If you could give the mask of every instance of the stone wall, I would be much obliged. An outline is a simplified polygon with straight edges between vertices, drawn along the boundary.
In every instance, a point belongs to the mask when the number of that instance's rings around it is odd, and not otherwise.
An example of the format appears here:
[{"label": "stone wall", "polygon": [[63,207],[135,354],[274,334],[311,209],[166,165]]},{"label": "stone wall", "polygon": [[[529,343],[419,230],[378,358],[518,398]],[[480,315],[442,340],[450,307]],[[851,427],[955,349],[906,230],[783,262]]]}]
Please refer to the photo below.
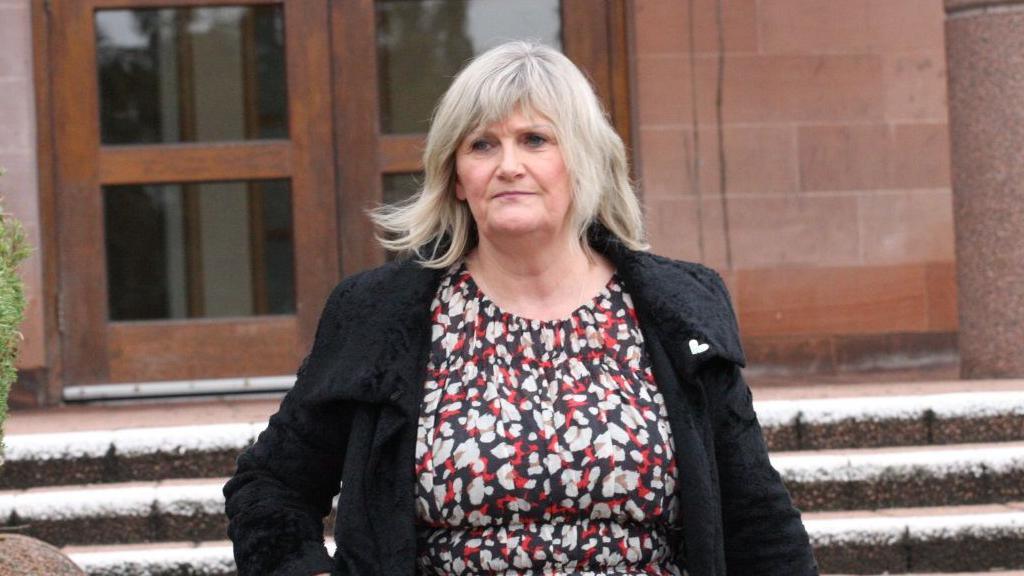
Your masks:
[{"label": "stone wall", "polygon": [[704,262],[722,272],[731,286],[751,360],[821,370],[955,362],[956,296],[942,0],[723,0],[719,27],[716,0],[634,1],[635,73],[639,171],[654,249],[669,256]]},{"label": "stone wall", "polygon": [[[948,358],[957,330],[942,4],[940,0],[723,0],[721,55],[714,0],[693,0],[693,23],[688,0],[637,0],[633,2],[638,170],[655,250],[673,257],[702,261],[722,271],[731,286],[751,360],[828,371],[840,365],[908,358],[912,362]],[[10,171],[0,182],[7,207],[24,222],[36,251],[24,267],[29,299],[20,368],[44,368],[42,288],[30,0],[0,0],[0,163]],[[724,64],[721,108],[716,103],[720,64]]]}]

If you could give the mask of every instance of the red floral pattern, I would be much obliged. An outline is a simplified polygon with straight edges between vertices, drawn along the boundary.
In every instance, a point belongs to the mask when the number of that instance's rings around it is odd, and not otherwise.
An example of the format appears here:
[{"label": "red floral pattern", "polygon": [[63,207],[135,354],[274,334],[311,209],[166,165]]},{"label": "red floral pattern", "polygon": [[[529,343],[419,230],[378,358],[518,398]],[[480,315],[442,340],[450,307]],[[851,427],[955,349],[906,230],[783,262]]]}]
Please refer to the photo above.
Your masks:
[{"label": "red floral pattern", "polygon": [[616,276],[589,302],[561,321],[534,321],[503,312],[479,290],[464,265],[457,265],[444,277],[432,306],[433,321],[432,346],[416,445],[417,505],[420,574],[434,575],[567,575],[612,574],[680,576],[672,562],[665,530],[678,522],[674,449],[663,400],[652,376],[632,302]]}]

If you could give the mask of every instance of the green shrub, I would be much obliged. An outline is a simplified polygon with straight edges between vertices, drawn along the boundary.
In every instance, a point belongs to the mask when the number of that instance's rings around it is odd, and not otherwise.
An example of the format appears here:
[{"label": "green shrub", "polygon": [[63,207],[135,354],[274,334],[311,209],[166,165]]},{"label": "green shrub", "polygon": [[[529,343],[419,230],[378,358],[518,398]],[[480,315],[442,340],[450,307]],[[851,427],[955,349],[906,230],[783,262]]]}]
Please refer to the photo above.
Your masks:
[{"label": "green shrub", "polygon": [[[18,221],[12,215],[5,213],[0,205],[0,465],[3,461],[3,425],[6,417],[8,395],[11,385],[16,378],[15,361],[21,336],[19,329],[23,316],[25,305],[25,299],[22,281],[17,273],[17,267],[27,256],[29,252],[23,229]],[[0,167],[0,177],[6,172]]]}]

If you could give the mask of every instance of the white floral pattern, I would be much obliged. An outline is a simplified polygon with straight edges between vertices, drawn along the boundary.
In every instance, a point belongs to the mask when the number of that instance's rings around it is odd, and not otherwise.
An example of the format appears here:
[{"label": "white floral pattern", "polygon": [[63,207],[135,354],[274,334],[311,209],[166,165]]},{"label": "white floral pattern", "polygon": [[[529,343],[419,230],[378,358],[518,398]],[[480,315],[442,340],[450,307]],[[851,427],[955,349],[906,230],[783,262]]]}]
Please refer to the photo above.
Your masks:
[{"label": "white floral pattern", "polygon": [[463,263],[448,270],[432,305],[433,337],[416,448],[418,562],[421,574],[462,576],[478,574],[572,576],[615,574],[681,576],[672,562],[666,529],[679,523],[674,449],[663,399],[653,379],[633,305],[617,277],[613,277],[600,294],[563,320],[539,322],[503,312],[479,290]]}]

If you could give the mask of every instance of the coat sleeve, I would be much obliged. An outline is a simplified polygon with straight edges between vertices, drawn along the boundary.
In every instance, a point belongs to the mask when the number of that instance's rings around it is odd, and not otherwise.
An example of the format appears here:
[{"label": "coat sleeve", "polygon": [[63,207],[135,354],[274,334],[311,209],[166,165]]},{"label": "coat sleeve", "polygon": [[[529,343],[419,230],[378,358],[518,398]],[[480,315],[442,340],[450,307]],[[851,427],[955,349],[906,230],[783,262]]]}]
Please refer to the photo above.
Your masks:
[{"label": "coat sleeve", "polygon": [[228,534],[232,542],[239,576],[258,575],[306,576],[333,571],[334,565],[324,546],[323,520],[331,511],[332,499],[339,489],[349,418],[345,410],[308,401],[309,395],[328,383],[325,367],[343,335],[338,313],[347,288],[344,282],[330,296],[320,318],[312,350],[299,368],[296,382],[253,446],[239,456],[235,473],[223,488],[229,522]]},{"label": "coat sleeve", "polygon": [[[742,351],[739,363],[726,359],[715,360],[705,376],[709,411],[713,426],[714,442],[720,493],[724,549],[728,574],[756,574],[766,576],[811,576],[819,573],[804,525],[779,474],[771,465],[762,431],[753,407],[752,394],[741,373]],[[723,318],[722,325],[735,343],[735,349],[740,350],[736,317],[727,288],[719,275],[711,270],[710,287],[721,303],[717,308]]]},{"label": "coat sleeve", "polygon": [[743,379],[739,366],[729,361],[719,361],[711,372],[708,389],[709,405],[714,424],[715,454],[718,470],[727,574],[755,574],[767,576],[804,576],[817,575],[818,571],[806,531],[780,476],[770,463],[764,438],[753,407],[750,389]]}]

